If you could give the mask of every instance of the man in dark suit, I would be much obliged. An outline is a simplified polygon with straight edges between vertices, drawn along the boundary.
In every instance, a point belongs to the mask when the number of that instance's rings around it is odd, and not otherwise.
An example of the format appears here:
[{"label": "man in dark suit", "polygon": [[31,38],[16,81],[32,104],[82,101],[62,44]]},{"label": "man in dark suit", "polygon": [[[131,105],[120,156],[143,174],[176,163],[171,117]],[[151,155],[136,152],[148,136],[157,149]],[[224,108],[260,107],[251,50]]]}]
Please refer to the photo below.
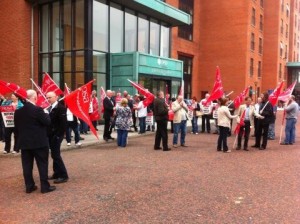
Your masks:
[{"label": "man in dark suit", "polygon": [[110,139],[114,140],[112,139],[115,139],[111,137],[111,130],[110,128],[115,109],[113,99],[112,101],[112,96],[113,94],[111,90],[107,90],[106,96],[103,101],[104,112],[103,117],[105,121],[103,137],[104,140],[107,141]]},{"label": "man in dark suit", "polygon": [[48,130],[49,144],[51,152],[51,156],[53,160],[53,168],[54,174],[48,179],[54,179],[54,183],[63,183],[68,181],[68,174],[61,155],[61,143],[63,139],[66,128],[66,109],[63,104],[58,102],[58,96],[53,92],[48,92],[46,95],[47,100],[52,105],[48,109],[51,120],[51,124]]},{"label": "man in dark suit", "polygon": [[165,102],[164,97],[164,92],[160,90],[157,94],[157,98],[154,100],[153,107],[153,111],[157,125],[157,129],[155,139],[154,149],[157,150],[161,149],[160,144],[162,139],[163,148],[163,151],[167,151],[171,150],[168,146],[168,135],[167,131],[168,117],[168,108]]},{"label": "man in dark suit", "polygon": [[27,97],[29,102],[26,102],[23,107],[15,111],[14,119],[16,132],[18,133],[18,139],[16,144],[21,150],[21,157],[22,161],[23,173],[26,189],[26,193],[30,193],[38,188],[37,187],[34,181],[32,172],[33,168],[34,160],[35,158],[38,169],[40,178],[41,188],[41,192],[44,193],[50,192],[55,190],[57,188],[54,186],[50,186],[48,179],[48,168],[49,146],[47,134],[47,126],[49,126],[51,122],[49,115],[44,112],[42,108],[35,106],[37,98],[37,93],[33,90],[27,90]]}]

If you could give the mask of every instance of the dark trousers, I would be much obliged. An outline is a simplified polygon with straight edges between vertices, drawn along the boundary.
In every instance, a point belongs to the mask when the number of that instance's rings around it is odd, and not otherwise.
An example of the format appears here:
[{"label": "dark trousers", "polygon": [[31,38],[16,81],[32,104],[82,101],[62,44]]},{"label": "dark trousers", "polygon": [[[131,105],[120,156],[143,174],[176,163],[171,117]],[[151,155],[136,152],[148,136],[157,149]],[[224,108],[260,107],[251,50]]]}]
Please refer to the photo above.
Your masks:
[{"label": "dark trousers", "polygon": [[162,141],[163,149],[168,149],[168,142],[167,125],[168,121],[166,120],[156,120],[157,126],[156,134],[155,139],[155,143],[154,148],[158,148],[160,147],[161,139]]},{"label": "dark trousers", "polygon": [[18,151],[20,150],[16,148],[17,134],[16,136],[15,128],[13,127],[8,127],[10,128],[5,128],[5,145],[4,150],[9,153],[11,149],[11,137],[14,132],[14,144],[15,142],[13,149],[14,151]]},{"label": "dark trousers", "polygon": [[229,129],[228,127],[219,126],[219,135],[217,147],[217,150],[222,150],[222,146],[223,147],[223,151],[227,151],[227,149],[228,151],[227,140]]},{"label": "dark trousers", "polygon": [[35,159],[40,177],[41,191],[46,191],[49,187],[50,185],[48,181],[48,163],[49,151],[48,147],[44,147],[44,148],[31,149],[21,150],[21,157],[23,170],[23,174],[25,182],[26,189],[28,190],[32,189],[35,185],[35,183],[33,177],[33,169],[34,159]]},{"label": "dark trousers", "polygon": [[146,117],[139,117],[139,121],[140,133],[145,133],[146,131]]},{"label": "dark trousers", "polygon": [[61,155],[61,150],[60,150],[62,139],[63,141],[63,137],[59,137],[54,135],[49,138],[49,144],[51,151],[51,156],[53,160],[53,177],[56,178],[68,178],[68,174],[62,158]]},{"label": "dark trousers", "polygon": [[0,141],[5,141],[5,129],[2,117],[1,113],[0,115]]},{"label": "dark trousers", "polygon": [[[267,123],[265,123],[259,120],[257,126],[257,132],[255,144],[256,147],[260,147],[261,146],[262,148],[266,148],[267,144],[268,136],[269,124]],[[263,138],[261,144],[261,137]]]},{"label": "dark trousers", "polygon": [[127,141],[128,130],[124,130],[118,129],[117,132],[117,142],[118,146],[122,147],[126,147]]},{"label": "dark trousers", "polygon": [[109,118],[105,118],[104,130],[103,137],[105,139],[110,139],[111,137],[111,131],[112,133],[111,124],[111,119]]},{"label": "dark trousers", "polygon": [[136,120],[135,111],[132,111],[132,117],[133,123],[132,127],[133,127],[135,131],[137,131]]},{"label": "dark trousers", "polygon": [[81,134],[85,133],[85,135],[88,131],[88,126],[83,120],[79,119],[80,121],[80,132]]},{"label": "dark trousers", "polygon": [[259,119],[255,117],[254,118],[254,136],[258,135],[257,134],[258,126],[258,121]]},{"label": "dark trousers", "polygon": [[208,134],[210,131],[210,120],[211,116],[206,114],[207,115],[202,115],[202,132],[205,132],[205,125],[207,130]]},{"label": "dark trousers", "polygon": [[238,135],[238,147],[241,147],[242,139],[243,135],[244,137],[244,148],[247,148],[248,146],[248,142],[251,128],[250,130],[250,128],[251,124],[250,126],[250,121],[244,121],[245,125],[240,127],[240,129]]},{"label": "dark trousers", "polygon": [[93,126],[95,129],[96,131],[97,129],[97,120],[93,121],[92,122]]},{"label": "dark trousers", "polygon": [[72,121],[73,122],[69,122],[68,120],[66,127],[66,141],[69,143],[71,143],[71,132],[73,131],[75,136],[74,137],[75,139],[75,143],[78,143],[80,140],[79,130],[78,125],[77,123]]}]

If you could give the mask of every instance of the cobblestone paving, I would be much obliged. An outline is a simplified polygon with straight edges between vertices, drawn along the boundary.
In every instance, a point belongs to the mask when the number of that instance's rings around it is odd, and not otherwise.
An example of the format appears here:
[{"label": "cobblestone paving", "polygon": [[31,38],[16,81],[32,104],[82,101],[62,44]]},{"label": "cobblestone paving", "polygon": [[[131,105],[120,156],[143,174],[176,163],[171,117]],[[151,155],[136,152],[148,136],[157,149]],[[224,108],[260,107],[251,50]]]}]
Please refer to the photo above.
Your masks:
[{"label": "cobblestone paving", "polygon": [[[130,138],[128,147],[124,149],[117,148],[115,143],[107,143],[65,151],[62,154],[70,176],[69,182],[58,185],[56,191],[46,194],[41,194],[39,190],[30,194],[25,194],[21,165],[20,156],[0,156],[0,223],[113,223],[264,223],[300,223],[300,142],[298,137],[296,144],[289,146],[282,146],[278,144],[279,129],[277,133],[277,139],[269,142],[267,149],[262,151],[250,148],[250,152],[232,150],[232,153],[216,152],[216,145],[217,135],[211,134],[187,135],[187,148],[179,147],[168,152],[158,151],[153,150],[154,135],[150,135]],[[37,170],[35,166],[34,173],[36,183],[39,187]],[[234,136],[228,138],[229,145],[233,146]],[[254,138],[250,138],[249,146],[254,143]],[[296,136],[300,136],[299,129],[299,122]],[[169,144],[173,136],[169,134]],[[278,125],[281,119],[277,119]]]}]

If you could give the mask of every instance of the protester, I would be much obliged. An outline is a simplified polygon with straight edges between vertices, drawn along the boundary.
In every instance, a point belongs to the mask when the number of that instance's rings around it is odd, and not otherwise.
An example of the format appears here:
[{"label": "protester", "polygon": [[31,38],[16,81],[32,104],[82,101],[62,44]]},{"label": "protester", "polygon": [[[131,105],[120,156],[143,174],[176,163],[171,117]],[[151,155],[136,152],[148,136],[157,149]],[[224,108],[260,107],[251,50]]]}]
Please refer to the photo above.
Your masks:
[{"label": "protester", "polygon": [[218,120],[219,132],[220,130],[217,146],[217,151],[222,151],[222,147],[223,148],[223,152],[228,153],[232,151],[228,149],[227,143],[227,139],[230,126],[230,120],[237,117],[237,115],[231,115],[229,110],[228,107],[228,99],[226,98],[221,98],[220,101],[220,106],[218,110]]},{"label": "protester", "polygon": [[98,99],[97,97],[96,90],[93,90],[91,95],[90,110],[89,109],[90,120],[91,120],[94,127],[96,131],[98,131],[97,126],[99,118],[100,120],[99,107]]},{"label": "protester", "polygon": [[[1,114],[1,110],[0,112],[0,141],[6,142],[5,141],[5,128],[2,115]],[[4,96],[0,94],[0,107],[5,100]]]},{"label": "protester", "polygon": [[213,134],[219,134],[218,119],[218,109],[220,106],[220,102],[221,101],[217,100],[213,103],[212,116],[213,117],[215,124],[215,132],[214,130]]},{"label": "protester", "polygon": [[193,111],[192,126],[192,132],[190,133],[194,134],[198,134],[198,114],[200,111],[200,107],[198,101],[197,103],[197,98],[195,96],[192,98],[192,102],[191,107]]},{"label": "protester", "polygon": [[82,144],[80,141],[79,127],[78,125],[79,121],[77,117],[73,115],[73,113],[67,107],[66,115],[67,119],[66,128],[66,136],[67,146],[71,146],[71,134],[72,130],[74,134],[75,145],[77,146],[81,146]]},{"label": "protester", "polygon": [[165,102],[164,97],[164,92],[160,90],[157,94],[157,98],[155,98],[153,105],[153,110],[155,118],[155,120],[157,124],[157,128],[156,132],[154,148],[156,150],[162,149],[160,146],[162,139],[163,151],[167,151],[171,150],[168,146],[168,136],[167,132],[168,114],[168,108]]},{"label": "protester", "polygon": [[[274,116],[273,111],[273,107],[270,102],[269,104],[268,97],[269,99],[269,95],[267,92],[263,94],[262,102],[259,109],[259,114],[255,113],[255,115],[259,120],[258,119],[257,129],[257,133],[255,139],[255,143],[252,147],[261,149],[262,150],[266,149],[267,146],[268,134],[269,125]],[[263,137],[262,139],[262,143],[261,141],[261,137]]]},{"label": "protester", "polygon": [[[254,105],[255,109],[255,114],[259,114],[259,109],[262,102],[262,97],[258,97],[257,99],[257,103]],[[255,137],[257,134],[258,126],[257,128],[258,120],[259,120],[255,115],[254,117],[254,133],[253,137]]]},{"label": "protester", "polygon": [[285,138],[284,142],[280,143],[283,145],[291,145],[294,143],[295,139],[295,132],[296,126],[299,110],[299,106],[295,100],[295,96],[293,95],[292,94],[284,110],[286,114],[286,119],[285,134]]},{"label": "protester", "polygon": [[61,156],[61,144],[65,134],[67,117],[66,119],[66,109],[63,104],[58,102],[58,96],[53,92],[48,92],[46,95],[47,100],[52,105],[48,109],[51,120],[51,124],[48,131],[49,140],[49,144],[51,151],[51,156],[53,160],[53,174],[49,179],[54,181],[54,183],[62,183],[67,182],[69,178],[65,165]]},{"label": "protester", "polygon": [[152,124],[148,124],[147,127],[146,131],[150,131],[150,129],[153,133],[155,130],[155,126],[154,124],[155,120],[154,122],[153,109],[153,102],[148,106],[147,107],[147,117],[148,115],[148,114],[152,114]]},{"label": "protester", "polygon": [[180,130],[180,145],[184,147],[187,147],[185,143],[185,138],[187,130],[186,125],[187,127],[187,116],[188,108],[181,95],[179,95],[178,97],[177,95],[177,100],[172,103],[172,109],[174,113],[173,125],[174,125],[173,145],[173,147],[177,148],[178,147],[177,142],[178,144],[178,135]]},{"label": "protester", "polygon": [[275,138],[275,125],[277,110],[277,106],[275,106],[277,105],[273,106],[273,113],[274,115],[270,121],[268,133],[268,140],[274,140]]},{"label": "protester", "polygon": [[[231,115],[234,115],[235,109],[234,102],[232,100],[231,101],[229,97],[227,97],[228,99],[228,103],[227,101],[228,107],[228,108],[230,112]],[[230,119],[230,126],[228,134],[229,138],[230,137],[232,133],[232,129],[233,119]]]},{"label": "protester", "polygon": [[140,95],[139,98],[140,101],[139,102],[137,106],[136,107],[136,108],[138,115],[139,121],[139,125],[140,131],[139,129],[139,134],[144,134],[146,131],[146,123],[147,111],[147,107],[144,106],[143,100],[145,99],[144,96]]},{"label": "protester", "polygon": [[132,121],[132,114],[131,110],[128,105],[128,101],[126,98],[122,98],[124,99],[121,99],[120,105],[116,110],[116,117],[117,137],[117,143],[119,147],[126,147],[127,143],[128,130],[130,130],[130,128]]},{"label": "protester", "polygon": [[210,96],[211,95],[207,93],[205,96],[205,98],[200,101],[200,107],[203,114],[202,117],[202,131],[200,132],[204,133],[206,127],[207,133],[210,133],[211,129],[210,125],[210,121],[212,114],[212,110],[213,104],[212,102],[208,102],[207,104],[207,100]]},{"label": "protester", "polygon": [[104,112],[103,117],[105,121],[104,128],[103,139],[106,141],[110,140],[109,139],[113,140],[115,139],[111,137],[112,129],[112,124],[114,117],[115,105],[111,97],[113,96],[113,92],[111,90],[107,90],[106,95],[106,96],[103,101]]},{"label": "protester", "polygon": [[[243,150],[248,151],[248,142],[251,129],[253,127],[254,123],[254,113],[255,109],[253,105],[252,106],[252,101],[251,97],[246,97],[245,100],[245,104],[241,105],[239,108],[237,115],[238,115],[237,119],[237,123],[241,124],[240,125],[240,128],[238,134],[238,142],[236,150],[240,150],[242,145],[242,138],[244,135],[244,141]],[[244,116],[243,118],[241,117]]]},{"label": "protester", "polygon": [[21,157],[23,172],[24,182],[25,180],[26,193],[30,193],[37,190],[33,177],[33,171],[34,159],[35,159],[38,169],[40,179],[41,189],[41,193],[47,193],[55,190],[57,188],[54,186],[50,186],[48,179],[48,166],[49,148],[49,144],[47,134],[47,126],[49,126],[51,122],[49,115],[44,112],[42,108],[36,106],[37,97],[37,93],[33,90],[27,90],[27,96],[28,100],[22,108],[17,110],[14,117],[16,131],[18,134],[17,144],[21,151]]},{"label": "protester", "polygon": [[[14,143],[18,142],[17,141],[18,136],[16,132],[14,127],[5,127],[4,130],[5,135],[4,136],[5,140],[5,144],[3,153],[5,154],[10,153],[11,149],[11,138],[13,133],[14,135]],[[19,100],[18,96],[13,93],[12,95],[11,93],[11,99],[9,100],[4,101],[2,104],[2,106],[12,106],[14,111],[15,111],[23,106],[23,103]],[[12,152],[11,152],[12,154],[19,153],[19,149],[16,144],[14,144]]]}]

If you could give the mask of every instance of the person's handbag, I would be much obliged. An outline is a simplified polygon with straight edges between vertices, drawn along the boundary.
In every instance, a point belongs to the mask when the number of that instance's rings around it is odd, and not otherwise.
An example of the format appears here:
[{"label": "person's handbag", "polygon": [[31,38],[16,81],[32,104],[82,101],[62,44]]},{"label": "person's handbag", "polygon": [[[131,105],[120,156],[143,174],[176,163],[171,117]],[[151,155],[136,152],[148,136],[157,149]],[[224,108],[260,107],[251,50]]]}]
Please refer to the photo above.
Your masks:
[{"label": "person's handbag", "polygon": [[196,111],[196,115],[197,117],[201,117],[203,114],[204,113],[200,111]]}]

